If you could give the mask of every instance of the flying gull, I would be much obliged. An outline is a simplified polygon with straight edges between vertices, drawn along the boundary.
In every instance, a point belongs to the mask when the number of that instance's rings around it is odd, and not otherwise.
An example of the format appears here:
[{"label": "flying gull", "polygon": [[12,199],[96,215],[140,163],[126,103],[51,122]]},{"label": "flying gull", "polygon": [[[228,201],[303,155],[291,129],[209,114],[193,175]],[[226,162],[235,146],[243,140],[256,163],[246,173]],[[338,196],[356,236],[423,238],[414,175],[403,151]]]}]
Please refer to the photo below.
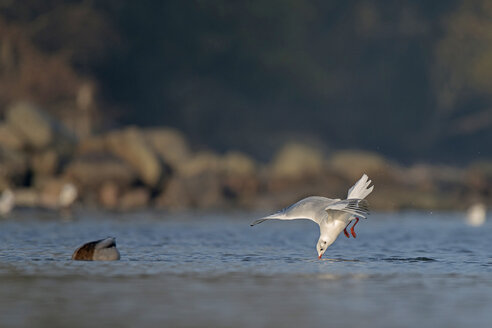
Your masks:
[{"label": "flying gull", "polygon": [[366,218],[369,214],[368,202],[363,199],[368,196],[372,191],[374,186],[369,187],[371,181],[365,173],[356,184],[349,189],[347,199],[333,199],[317,196],[313,196],[305,198],[273,214],[257,220],[252,223],[251,226],[258,224],[271,219],[285,220],[302,219],[308,219],[317,223],[320,227],[320,236],[316,247],[319,260],[327,249],[337,238],[342,231],[348,239],[349,235],[346,229],[354,219],[355,221],[350,230],[353,237],[356,238],[356,234],[354,230],[355,225],[359,222],[359,218]]}]

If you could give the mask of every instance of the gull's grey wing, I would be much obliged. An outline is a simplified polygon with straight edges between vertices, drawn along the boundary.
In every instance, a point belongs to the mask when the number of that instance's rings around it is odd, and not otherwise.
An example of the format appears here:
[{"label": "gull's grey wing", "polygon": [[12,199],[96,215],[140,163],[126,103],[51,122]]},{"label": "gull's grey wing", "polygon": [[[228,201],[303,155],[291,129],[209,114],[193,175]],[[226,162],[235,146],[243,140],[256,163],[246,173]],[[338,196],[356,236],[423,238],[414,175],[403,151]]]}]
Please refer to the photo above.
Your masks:
[{"label": "gull's grey wing", "polygon": [[275,216],[278,214],[272,214],[272,215],[262,218],[255,220],[252,224],[251,222],[250,226],[254,226],[268,220],[274,220],[272,219],[281,220],[287,220],[304,219],[311,220],[319,224],[319,221],[306,217],[296,217],[288,218]]},{"label": "gull's grey wing", "polygon": [[270,219],[286,220],[305,219],[311,220],[319,224],[323,219],[327,217],[326,207],[340,200],[336,199],[336,200],[318,196],[312,196],[303,199],[273,214],[259,219],[253,222],[251,225],[252,226],[256,225]]},{"label": "gull's grey wing", "polygon": [[359,217],[366,218],[369,214],[369,208],[367,200],[354,198],[350,199],[340,200],[330,204],[325,208],[325,211],[340,211],[348,213]]}]

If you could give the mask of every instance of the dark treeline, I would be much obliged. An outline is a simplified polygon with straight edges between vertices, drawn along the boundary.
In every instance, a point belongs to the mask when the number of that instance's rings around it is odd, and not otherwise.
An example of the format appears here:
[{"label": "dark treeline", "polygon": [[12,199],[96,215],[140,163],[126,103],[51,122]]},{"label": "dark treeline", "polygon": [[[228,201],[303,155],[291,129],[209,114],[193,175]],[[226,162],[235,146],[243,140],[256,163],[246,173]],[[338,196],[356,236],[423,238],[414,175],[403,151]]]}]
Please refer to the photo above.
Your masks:
[{"label": "dark treeline", "polygon": [[211,0],[203,1],[119,1],[115,0],[83,1],[4,1],[0,2],[0,107],[20,98],[34,100],[59,117],[78,117],[75,112],[81,108],[91,112],[91,123],[87,131],[97,132],[119,125],[135,124],[143,126],[165,125],[180,128],[195,145],[220,150],[239,149],[266,160],[279,145],[293,139],[321,145],[326,149],[355,148],[377,151],[401,161],[431,160],[463,163],[492,156],[492,6],[489,1],[371,1],[280,1],[276,0],[246,1]]}]

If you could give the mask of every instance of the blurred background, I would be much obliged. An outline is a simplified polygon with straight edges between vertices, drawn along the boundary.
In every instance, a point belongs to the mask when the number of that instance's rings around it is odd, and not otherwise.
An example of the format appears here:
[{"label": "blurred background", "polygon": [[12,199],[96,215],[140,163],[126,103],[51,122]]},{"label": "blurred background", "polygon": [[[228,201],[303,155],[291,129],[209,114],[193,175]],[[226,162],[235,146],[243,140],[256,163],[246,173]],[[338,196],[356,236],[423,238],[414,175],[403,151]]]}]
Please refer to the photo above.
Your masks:
[{"label": "blurred background", "polygon": [[484,0],[426,1],[281,1],[271,0],[236,2],[222,0],[196,1],[116,1],[0,0],[0,188],[5,202],[14,199],[17,206],[67,207],[74,203],[119,210],[130,210],[151,206],[170,210],[232,208],[264,209],[285,205],[303,196],[317,194],[332,197],[344,197],[348,188],[366,171],[377,186],[369,200],[375,209],[463,209],[475,203],[492,204],[492,2]]}]

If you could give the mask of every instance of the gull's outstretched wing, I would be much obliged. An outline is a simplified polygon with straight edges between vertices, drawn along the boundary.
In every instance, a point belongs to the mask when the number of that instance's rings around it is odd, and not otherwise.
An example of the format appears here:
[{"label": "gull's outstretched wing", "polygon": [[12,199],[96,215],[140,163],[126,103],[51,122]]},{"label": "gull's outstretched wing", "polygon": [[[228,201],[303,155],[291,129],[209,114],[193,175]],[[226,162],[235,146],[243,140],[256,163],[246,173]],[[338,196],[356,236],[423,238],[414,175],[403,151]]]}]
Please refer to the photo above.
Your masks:
[{"label": "gull's outstretched wing", "polygon": [[366,174],[362,174],[364,175],[350,188],[348,192],[347,199],[363,199],[367,197],[373,190],[374,186],[368,187],[371,183],[371,181]]},{"label": "gull's outstretched wing", "polygon": [[276,216],[276,214],[275,214],[255,220],[254,222],[250,224],[250,226],[254,226],[268,220],[276,219],[279,220],[287,220],[302,219],[306,219],[314,221],[319,224],[319,222],[314,220],[310,218],[304,217],[298,217],[294,218],[280,217]]},{"label": "gull's outstretched wing", "polygon": [[254,226],[267,220],[275,219],[280,220],[285,220],[306,219],[311,220],[319,224],[324,217],[325,219],[326,215],[325,208],[330,204],[331,204],[340,200],[338,199],[335,200],[323,197],[317,196],[312,196],[303,199],[273,214],[259,219],[253,222],[250,226]]},{"label": "gull's outstretched wing", "polygon": [[354,198],[350,199],[340,200],[335,202],[327,206],[325,209],[327,211],[333,210],[334,211],[340,211],[348,213],[359,217],[366,218],[369,214],[369,208],[367,200]]}]

